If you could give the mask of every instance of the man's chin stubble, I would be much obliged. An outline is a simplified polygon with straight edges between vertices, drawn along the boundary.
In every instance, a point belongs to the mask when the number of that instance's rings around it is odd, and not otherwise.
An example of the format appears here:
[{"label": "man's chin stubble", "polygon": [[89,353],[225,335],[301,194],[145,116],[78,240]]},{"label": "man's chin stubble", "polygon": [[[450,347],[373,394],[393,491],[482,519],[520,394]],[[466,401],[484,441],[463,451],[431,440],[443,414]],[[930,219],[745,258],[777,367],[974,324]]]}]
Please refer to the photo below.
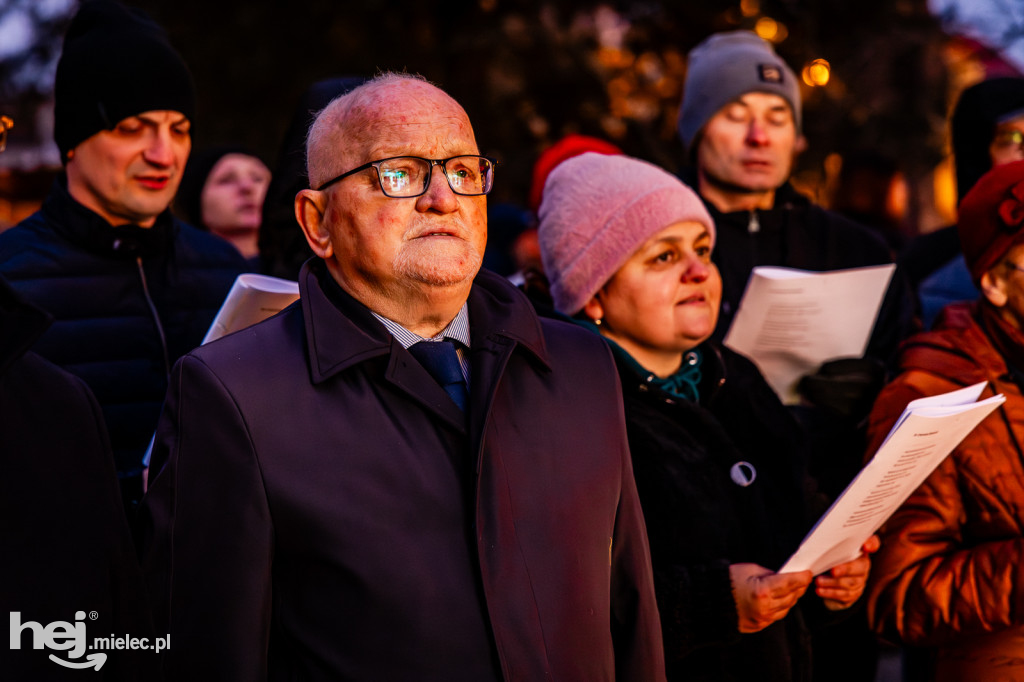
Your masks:
[{"label": "man's chin stubble", "polygon": [[396,272],[409,280],[432,286],[451,286],[463,283],[474,278],[482,265],[482,256],[476,247],[464,241],[459,248],[428,249],[408,248],[402,249],[394,261],[394,268]]}]

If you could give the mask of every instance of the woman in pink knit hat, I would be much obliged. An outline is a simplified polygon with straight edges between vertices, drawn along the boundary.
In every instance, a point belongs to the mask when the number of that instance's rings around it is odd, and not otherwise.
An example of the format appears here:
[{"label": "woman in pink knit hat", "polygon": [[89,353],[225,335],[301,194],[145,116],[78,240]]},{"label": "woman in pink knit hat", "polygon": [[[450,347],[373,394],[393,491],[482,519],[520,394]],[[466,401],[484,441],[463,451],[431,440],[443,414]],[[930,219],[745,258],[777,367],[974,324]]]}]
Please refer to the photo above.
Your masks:
[{"label": "woman in pink knit hat", "polygon": [[[810,572],[779,574],[774,572],[794,551],[810,525],[802,433],[750,360],[708,341],[717,321],[722,282],[711,256],[716,228],[698,196],[673,176],[651,164],[627,157],[587,153],[560,163],[547,179],[539,212],[539,240],[555,309],[605,337],[619,368],[634,472],[646,519],[664,635],[669,680],[809,680],[811,676],[810,628],[836,617],[860,598],[871,562],[865,555],[814,579]],[[877,549],[876,537],[865,548]]]}]

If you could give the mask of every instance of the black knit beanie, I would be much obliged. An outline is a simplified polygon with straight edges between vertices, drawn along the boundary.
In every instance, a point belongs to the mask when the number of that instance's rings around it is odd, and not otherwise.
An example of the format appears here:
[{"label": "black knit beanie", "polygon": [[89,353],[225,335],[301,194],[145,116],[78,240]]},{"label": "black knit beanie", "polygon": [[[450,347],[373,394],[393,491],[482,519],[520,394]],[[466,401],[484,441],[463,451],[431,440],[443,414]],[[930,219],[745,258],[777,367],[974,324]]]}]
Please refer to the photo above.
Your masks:
[{"label": "black knit beanie", "polygon": [[179,54],[170,44],[164,31],[140,10],[128,8],[112,0],[85,0],[70,25],[64,40],[63,51],[57,66],[55,88],[55,140],[65,161],[70,150],[99,131],[113,129],[120,120],[148,111],[167,110],[180,112],[195,122],[195,89],[189,69]]},{"label": "black knit beanie", "polygon": [[989,150],[997,125],[1008,119],[1024,114],[1024,78],[1012,77],[1001,77],[983,81],[965,89],[958,100],[951,118],[951,133],[957,184],[958,201],[962,200],[971,188],[992,166]]}]

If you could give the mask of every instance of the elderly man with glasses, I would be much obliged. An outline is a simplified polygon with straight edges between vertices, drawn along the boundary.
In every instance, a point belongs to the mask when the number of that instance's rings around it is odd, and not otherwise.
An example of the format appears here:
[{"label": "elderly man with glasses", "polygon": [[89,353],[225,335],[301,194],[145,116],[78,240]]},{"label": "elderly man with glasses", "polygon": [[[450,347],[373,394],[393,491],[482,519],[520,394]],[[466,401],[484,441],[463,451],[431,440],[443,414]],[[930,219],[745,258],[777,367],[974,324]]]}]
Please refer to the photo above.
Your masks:
[{"label": "elderly man with glasses", "polygon": [[333,101],[315,120],[308,137],[309,188],[296,197],[296,214],[315,255],[299,274],[300,301],[272,319],[192,352],[177,365],[156,441],[152,467],[159,470],[147,497],[148,540],[143,552],[159,629],[172,635],[165,667],[168,679],[281,680],[664,680],[660,633],[643,520],[635,491],[615,374],[608,351],[575,325],[538,318],[523,295],[502,278],[479,269],[486,238],[486,194],[493,185],[495,162],[480,154],[467,114],[449,95],[415,76],[384,74]]}]

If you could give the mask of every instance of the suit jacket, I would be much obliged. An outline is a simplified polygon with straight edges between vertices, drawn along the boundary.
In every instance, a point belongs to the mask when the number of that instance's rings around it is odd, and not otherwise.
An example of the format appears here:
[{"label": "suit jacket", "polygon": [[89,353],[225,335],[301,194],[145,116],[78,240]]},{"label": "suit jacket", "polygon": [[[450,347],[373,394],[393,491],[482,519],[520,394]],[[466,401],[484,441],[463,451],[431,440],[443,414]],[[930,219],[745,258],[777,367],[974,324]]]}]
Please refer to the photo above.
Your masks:
[{"label": "suit jacket", "polygon": [[166,664],[170,679],[305,680],[662,680],[663,660],[646,536],[632,475],[617,377],[602,340],[563,321],[539,320],[524,296],[504,279],[482,271],[469,297],[472,377],[468,415],[462,413],[433,379],[366,309],[335,285],[320,261],[310,262],[300,274],[300,301],[276,317],[189,354],[177,365],[158,433],[153,465],[161,469],[145,502],[150,528],[144,560],[155,602],[158,632],[165,624],[173,639]]}]

